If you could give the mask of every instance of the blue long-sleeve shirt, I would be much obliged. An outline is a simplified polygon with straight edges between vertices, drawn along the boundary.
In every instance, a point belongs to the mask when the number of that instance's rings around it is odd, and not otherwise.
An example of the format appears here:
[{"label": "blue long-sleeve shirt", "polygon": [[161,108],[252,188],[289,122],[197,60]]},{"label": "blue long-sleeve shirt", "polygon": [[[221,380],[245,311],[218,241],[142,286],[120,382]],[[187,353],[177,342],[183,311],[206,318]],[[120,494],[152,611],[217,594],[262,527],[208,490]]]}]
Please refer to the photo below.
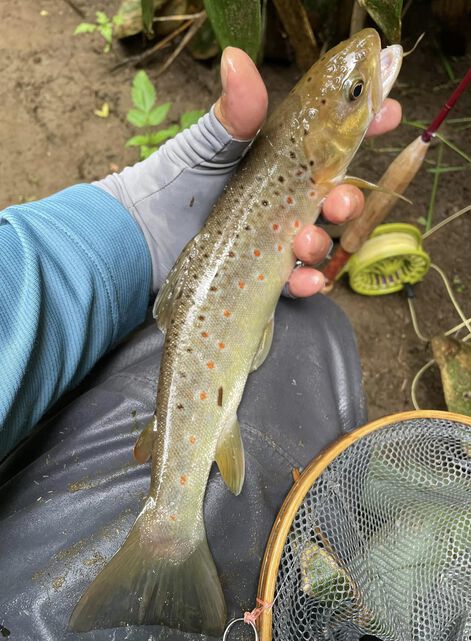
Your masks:
[{"label": "blue long-sleeve shirt", "polygon": [[144,320],[151,284],[151,259],[145,239],[138,225],[123,205],[104,191],[92,185],[77,185],[38,202],[10,207],[0,213],[0,460],[26,435],[50,406],[67,390],[77,385],[101,356],[135,327]]}]

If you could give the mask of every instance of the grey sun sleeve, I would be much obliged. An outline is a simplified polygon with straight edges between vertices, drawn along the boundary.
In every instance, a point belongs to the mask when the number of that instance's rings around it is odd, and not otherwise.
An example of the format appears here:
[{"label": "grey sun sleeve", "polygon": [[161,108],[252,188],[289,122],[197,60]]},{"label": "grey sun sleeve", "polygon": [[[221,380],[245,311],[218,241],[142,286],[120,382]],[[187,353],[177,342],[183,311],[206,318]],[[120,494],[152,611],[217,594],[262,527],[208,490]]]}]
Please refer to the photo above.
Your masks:
[{"label": "grey sun sleeve", "polygon": [[110,175],[94,184],[112,195],[128,209],[141,228],[148,245],[152,260],[152,292],[156,293],[187,242],[199,231],[210,211],[250,145],[252,141],[241,141],[232,137],[215,117],[214,108],[195,124],[168,142],[147,159],[121,171]]}]

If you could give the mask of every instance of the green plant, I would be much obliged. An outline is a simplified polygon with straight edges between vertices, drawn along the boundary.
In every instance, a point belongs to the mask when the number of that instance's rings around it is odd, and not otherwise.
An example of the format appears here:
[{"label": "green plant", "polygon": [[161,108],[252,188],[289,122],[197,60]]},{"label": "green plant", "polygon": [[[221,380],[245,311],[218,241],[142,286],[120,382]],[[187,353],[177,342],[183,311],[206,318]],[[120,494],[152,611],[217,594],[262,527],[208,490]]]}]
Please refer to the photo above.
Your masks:
[{"label": "green plant", "polygon": [[158,149],[160,145],[168,139],[173,137],[181,131],[195,123],[205,111],[197,110],[189,111],[182,114],[178,124],[172,124],[164,129],[155,130],[155,128],[163,123],[173,103],[169,102],[156,105],[157,98],[156,91],[146,72],[141,69],[134,78],[132,85],[132,97],[133,107],[127,114],[128,121],[137,128],[144,130],[144,133],[131,137],[126,143],[125,147],[139,147],[141,160],[146,158]]},{"label": "green plant", "polygon": [[113,26],[116,25],[122,24],[123,19],[120,15],[116,15],[110,18],[102,11],[96,11],[96,23],[81,23],[75,28],[74,35],[86,33],[92,33],[98,31],[105,41],[104,52],[108,53],[111,49],[113,34]]}]

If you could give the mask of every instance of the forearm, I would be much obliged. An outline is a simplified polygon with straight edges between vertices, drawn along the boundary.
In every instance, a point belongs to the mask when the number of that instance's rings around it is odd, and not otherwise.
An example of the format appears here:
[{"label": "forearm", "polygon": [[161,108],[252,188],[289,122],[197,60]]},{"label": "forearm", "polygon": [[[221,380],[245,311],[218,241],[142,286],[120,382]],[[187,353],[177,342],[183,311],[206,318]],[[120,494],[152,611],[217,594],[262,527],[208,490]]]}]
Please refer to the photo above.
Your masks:
[{"label": "forearm", "polygon": [[67,390],[77,385],[101,356],[145,318],[151,279],[151,264],[145,241],[136,223],[117,201],[93,186],[82,185],[71,188],[38,202],[9,208],[0,214],[0,270],[2,285],[0,291],[0,460],[32,428],[46,410]]}]

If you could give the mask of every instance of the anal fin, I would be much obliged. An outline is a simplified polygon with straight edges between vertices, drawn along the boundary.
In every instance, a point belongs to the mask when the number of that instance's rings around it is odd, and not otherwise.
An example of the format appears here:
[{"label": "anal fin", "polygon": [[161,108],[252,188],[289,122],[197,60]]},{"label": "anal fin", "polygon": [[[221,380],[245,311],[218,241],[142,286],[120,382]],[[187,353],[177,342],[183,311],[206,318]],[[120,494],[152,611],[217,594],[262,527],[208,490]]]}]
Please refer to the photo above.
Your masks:
[{"label": "anal fin", "polygon": [[223,431],[218,442],[215,459],[222,477],[229,489],[236,495],[240,494],[244,482],[245,472],[245,460],[243,444],[238,420],[235,418],[232,424]]}]

